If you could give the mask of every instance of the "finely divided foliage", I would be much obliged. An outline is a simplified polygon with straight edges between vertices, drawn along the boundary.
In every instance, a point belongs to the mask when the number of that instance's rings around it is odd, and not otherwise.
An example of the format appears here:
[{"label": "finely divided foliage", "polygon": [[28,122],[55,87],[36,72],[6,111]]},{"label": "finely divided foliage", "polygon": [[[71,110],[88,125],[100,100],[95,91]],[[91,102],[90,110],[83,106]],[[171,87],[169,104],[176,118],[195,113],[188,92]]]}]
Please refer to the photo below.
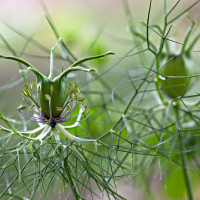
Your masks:
[{"label": "finely divided foliage", "polygon": [[[11,84],[0,87],[0,95],[9,88],[14,87],[23,80],[25,86],[22,90],[22,103],[17,109],[22,117],[20,121],[6,117],[7,113],[0,112],[0,129],[1,133],[0,144],[0,157],[1,161],[0,176],[1,180],[0,187],[0,198],[11,199],[48,199],[60,197],[78,199],[126,199],[118,192],[118,185],[133,179],[135,187],[144,183],[145,190],[143,194],[145,199],[154,199],[151,184],[153,178],[159,176],[161,180],[168,181],[167,175],[174,166],[181,168],[184,175],[188,199],[194,199],[193,191],[189,169],[197,171],[195,167],[199,166],[198,157],[198,140],[194,139],[199,130],[199,115],[198,111],[199,101],[192,100],[199,95],[194,87],[195,77],[199,76],[194,69],[193,49],[200,36],[193,31],[196,22],[187,13],[187,18],[191,23],[181,43],[170,37],[175,22],[198,4],[199,0],[188,6],[181,12],[175,15],[174,10],[181,4],[179,0],[170,8],[166,0],[163,1],[164,6],[163,13],[165,22],[160,25],[156,22],[150,23],[153,1],[149,0],[149,7],[146,22],[141,22],[143,30],[137,32],[127,0],[121,0],[127,19],[128,29],[133,38],[133,46],[121,57],[113,61],[110,67],[100,73],[96,73],[96,69],[88,67],[87,61],[102,58],[115,53],[109,52],[103,54],[77,59],[58,33],[45,4],[41,0],[41,5],[45,13],[45,18],[56,37],[57,41],[56,45],[50,50],[32,38],[35,32],[29,37],[24,33],[5,23],[4,24],[26,41],[20,53],[16,52],[4,37],[0,35],[2,41],[12,55],[0,55],[2,59],[14,60],[18,63],[22,79]],[[21,58],[26,48],[29,43],[50,55],[50,72],[48,77],[39,72],[33,65]],[[140,65],[133,75],[130,70],[125,71],[121,65],[125,60],[140,58]],[[54,56],[71,65],[67,69],[62,71],[55,77]],[[113,72],[117,72],[118,66],[123,79],[121,83],[116,82],[114,89],[109,85],[109,81],[104,81],[104,76],[115,77]],[[29,81],[31,71],[36,77],[36,83]],[[93,48],[100,34],[98,32],[88,52]],[[84,84],[75,71],[80,71],[81,75],[86,77]],[[74,73],[75,81],[67,77],[70,73]],[[181,47],[177,52],[172,44]],[[159,37],[159,44],[154,42],[155,37]],[[102,87],[101,92],[96,86]],[[59,48],[60,54],[56,53]],[[141,34],[144,29],[145,34]]]}]

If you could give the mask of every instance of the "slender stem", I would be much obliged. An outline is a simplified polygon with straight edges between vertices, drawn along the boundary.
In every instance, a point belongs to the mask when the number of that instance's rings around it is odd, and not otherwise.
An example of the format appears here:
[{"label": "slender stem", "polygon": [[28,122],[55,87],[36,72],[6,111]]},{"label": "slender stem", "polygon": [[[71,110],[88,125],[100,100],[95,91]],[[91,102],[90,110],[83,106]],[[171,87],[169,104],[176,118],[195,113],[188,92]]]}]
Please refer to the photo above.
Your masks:
[{"label": "slender stem", "polygon": [[[165,15],[164,20],[164,30],[162,31],[161,29],[161,34],[163,34],[164,35],[166,30],[167,22],[167,0],[164,0],[164,17]],[[170,53],[169,44],[168,46],[168,42],[169,41],[165,40],[165,44],[167,53],[168,55]]]},{"label": "slender stem", "polygon": [[166,13],[165,17],[167,18],[171,12],[175,9],[175,7],[179,4],[180,0],[178,0],[170,10],[168,13]]},{"label": "slender stem", "polygon": [[[77,71],[93,72],[97,72],[96,71],[95,69],[89,69],[81,67],[71,67],[69,68],[64,71],[58,76],[60,80],[64,77],[66,77],[70,72]],[[57,78],[56,76],[55,80]]]},{"label": "slender stem", "polygon": [[[79,195],[80,197],[78,190],[78,189],[72,178],[70,173],[70,169],[68,165],[67,160],[64,159],[63,162],[64,167],[67,177],[69,181],[69,185],[74,188],[73,189],[73,190],[72,194],[73,193],[76,200],[79,200]],[[62,150],[62,149],[60,146],[58,149],[59,154],[61,154]]]},{"label": "slender stem", "polygon": [[195,21],[190,18],[188,14],[187,16],[188,18],[191,22],[192,23],[190,27],[189,27],[184,39],[183,44],[181,49],[181,53],[184,53],[185,48],[187,44],[187,43],[192,31],[195,24]]},{"label": "slender stem", "polygon": [[[8,120],[7,121],[4,115],[3,115],[1,111],[0,112],[0,119],[2,119],[8,126],[12,131],[11,134],[8,135],[11,136],[12,134],[13,133],[19,136],[25,138],[23,139],[33,140],[35,139],[28,137],[27,137],[23,135],[14,128]],[[9,131],[9,129],[5,130],[8,131]],[[4,128],[3,128],[4,130],[6,129]]]},{"label": "slender stem", "polygon": [[[163,104],[165,105],[165,101],[162,93],[160,89],[160,80],[158,72],[156,75],[156,80],[155,85],[156,83],[157,92]],[[157,71],[160,67],[160,54],[156,56],[156,69]]]},{"label": "slender stem", "polygon": [[78,193],[79,194],[77,187],[72,178],[69,171],[69,167],[66,160],[65,162],[64,160],[64,165],[65,171],[66,173],[71,186],[73,186],[74,190],[76,194],[74,196],[76,200],[80,200],[79,199],[78,195],[79,197]]},{"label": "slender stem", "polygon": [[[133,35],[134,35],[140,38],[145,41],[148,39],[142,34],[132,29],[130,30],[132,34]],[[156,52],[156,47],[154,43],[150,40],[149,39],[149,44]]]},{"label": "slender stem", "polygon": [[190,45],[186,51],[189,51],[187,52],[191,51],[196,43],[200,38],[200,32],[194,39],[192,43]]},{"label": "slender stem", "polygon": [[49,77],[52,81],[54,77],[53,76],[53,67],[54,53],[55,51],[58,47],[62,41],[62,38],[59,38],[56,44],[51,50],[50,65],[50,72]]},{"label": "slender stem", "polygon": [[30,67],[27,68],[23,70],[20,70],[20,72],[21,74],[26,73],[29,71],[31,71],[35,74],[37,78],[41,78],[42,79],[46,77],[37,70],[37,69]]},{"label": "slender stem", "polygon": [[[182,169],[186,185],[187,192],[188,198],[188,200],[194,200],[194,198],[192,188],[191,180],[189,172],[187,169],[187,157],[185,152],[184,154],[184,150],[185,150],[182,137],[181,132],[177,133],[179,134],[179,138],[180,144],[181,155]],[[175,106],[175,110],[177,123],[178,123],[179,117],[179,113],[178,106],[179,105]]]},{"label": "slender stem", "polygon": [[109,51],[108,52],[100,55],[87,57],[83,58],[80,59],[74,62],[70,67],[71,68],[81,64],[81,63],[91,60],[99,58],[102,58],[108,55],[113,55],[116,53]]},{"label": "slender stem", "polygon": [[[182,15],[192,8],[193,7],[198,3],[200,2],[200,0],[198,0],[186,9],[183,11],[178,15],[168,22],[168,24],[172,23],[173,22],[177,19]],[[178,0],[178,2],[179,2],[179,1]],[[177,5],[177,4],[176,3],[176,5]]]},{"label": "slender stem", "polygon": [[10,60],[14,60],[19,62],[23,64],[28,67],[34,68],[35,69],[31,64],[24,60],[20,58],[13,56],[8,56],[0,55],[0,58],[9,59]]},{"label": "slender stem", "polygon": [[146,29],[147,27],[146,31],[146,35],[147,39],[146,37],[147,42],[147,46],[150,51],[154,54],[156,53],[150,48],[149,35],[149,26],[150,14],[151,8],[152,0],[150,0],[149,10],[148,13],[147,21],[147,25]]},{"label": "slender stem", "polygon": [[[162,30],[163,37],[161,39],[159,47],[156,54],[156,70],[160,69],[160,56],[162,52],[164,45],[165,42],[167,44],[166,38],[169,33],[171,29],[171,26],[169,29],[167,33],[165,34],[167,26],[167,22],[166,5],[166,1],[164,1],[165,13],[164,23],[163,32]],[[157,72],[156,79],[156,84],[155,82],[156,86],[157,92],[163,104],[165,105],[166,103],[164,99],[163,95],[160,89],[160,80],[159,75]],[[169,50],[169,49],[168,45],[166,45],[167,49],[168,52]]]}]

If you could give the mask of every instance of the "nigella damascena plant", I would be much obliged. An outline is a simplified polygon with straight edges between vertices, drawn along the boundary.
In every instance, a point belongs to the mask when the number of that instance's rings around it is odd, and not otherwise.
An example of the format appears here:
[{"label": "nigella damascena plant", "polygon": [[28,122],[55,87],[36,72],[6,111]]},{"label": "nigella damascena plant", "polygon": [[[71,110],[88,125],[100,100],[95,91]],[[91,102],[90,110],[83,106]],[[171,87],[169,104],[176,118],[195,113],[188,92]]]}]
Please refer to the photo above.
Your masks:
[{"label": "nigella damascena plant", "polygon": [[[1,58],[15,60],[23,64],[29,68],[19,71],[24,74],[31,71],[36,75],[36,83],[31,82],[29,86],[26,82],[24,90],[22,88],[22,94],[23,104],[17,108],[20,114],[25,118],[29,120],[34,123],[38,123],[39,127],[33,130],[21,132],[17,131],[9,130],[13,133],[16,133],[28,139],[33,140],[39,140],[42,142],[49,133],[54,136],[56,140],[59,140],[59,132],[63,133],[67,137],[71,140],[76,141],[84,142],[85,141],[94,141],[96,140],[83,139],[75,136],[71,134],[67,131],[68,128],[72,128],[77,126],[79,122],[83,121],[87,118],[89,114],[89,110],[87,106],[85,106],[84,101],[85,99],[81,96],[81,88],[74,82],[70,84],[67,75],[71,72],[77,71],[92,72],[96,69],[89,69],[79,66],[82,63],[88,60],[102,58],[108,55],[111,55],[115,53],[110,52],[100,55],[90,57],[86,57],[74,62],[71,66],[56,77],[54,77],[53,72],[53,58],[55,49],[60,45],[61,39],[59,39],[55,47],[53,47],[51,52],[50,67],[50,73],[48,77],[41,73],[34,67],[26,61],[20,58],[10,56],[6,56],[0,55]],[[61,124],[65,122],[74,122],[74,125],[66,126]],[[73,114],[73,112],[79,104],[80,109],[78,114]],[[33,87],[36,87],[37,93],[36,99],[33,94]],[[82,114],[85,112],[86,117],[82,119]],[[10,131],[7,129],[2,127],[3,130]],[[1,118],[5,119],[1,113]],[[38,136],[34,137],[37,132]]]},{"label": "nigella damascena plant", "polygon": [[[169,97],[174,98],[184,95],[187,90],[192,86],[193,81],[189,76],[193,75],[194,71],[193,60],[191,56],[191,51],[198,39],[199,39],[200,35],[198,34],[191,43],[191,44],[187,46],[188,42],[188,40],[192,32],[193,26],[194,28],[195,22],[188,16],[188,18],[192,23],[188,30],[184,39],[183,42],[181,50],[177,53],[174,52],[174,49],[170,49],[168,53],[165,53],[161,55],[161,66],[165,64],[164,68],[159,71],[163,76],[161,76],[161,83],[162,89]],[[167,79],[164,77],[170,77],[171,75],[171,78],[167,78]]]}]

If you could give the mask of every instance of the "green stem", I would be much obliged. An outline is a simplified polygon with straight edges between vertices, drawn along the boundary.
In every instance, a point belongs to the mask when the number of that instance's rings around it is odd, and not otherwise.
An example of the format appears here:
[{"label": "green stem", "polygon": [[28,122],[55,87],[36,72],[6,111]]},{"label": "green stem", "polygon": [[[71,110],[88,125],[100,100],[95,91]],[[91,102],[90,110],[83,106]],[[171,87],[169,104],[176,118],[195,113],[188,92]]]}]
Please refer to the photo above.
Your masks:
[{"label": "green stem", "polygon": [[146,36],[147,46],[150,51],[154,54],[156,53],[151,49],[149,41],[149,24],[150,16],[151,8],[152,0],[150,0],[149,11],[148,12],[147,23],[146,32]]},{"label": "green stem", "polygon": [[[166,104],[162,93],[160,89],[160,80],[158,72],[156,75],[157,79],[156,77],[157,81],[156,79],[156,84],[157,92],[164,106]],[[157,71],[160,67],[160,54],[156,56],[156,69]]]},{"label": "green stem", "polygon": [[64,165],[65,171],[66,173],[71,186],[72,186],[75,194],[74,195],[75,199],[78,200],[79,200],[79,196],[80,196],[76,185],[73,180],[69,172],[69,168],[70,169],[67,163],[67,159],[65,162],[64,160]]},{"label": "green stem", "polygon": [[[93,72],[97,72],[96,71],[95,69],[89,69],[81,67],[71,67],[69,68],[64,71],[58,76],[60,80],[64,77],[66,77],[70,72],[77,71]],[[57,77],[54,79],[55,80]]]},{"label": "green stem", "polygon": [[[70,168],[67,162],[67,159],[64,159],[63,161],[64,165],[65,173],[66,171],[67,178],[69,182],[70,188],[73,188],[73,192],[72,193],[74,194],[74,198],[77,200],[79,200],[80,195],[79,194],[78,189],[71,176],[70,172]],[[58,149],[59,154],[61,155],[62,149],[60,146]]]},{"label": "green stem", "polygon": [[192,50],[194,46],[200,38],[200,32],[195,38],[188,48],[188,49],[185,50],[188,51],[188,52]]},{"label": "green stem", "polygon": [[71,68],[81,64],[81,63],[91,60],[99,58],[102,58],[108,55],[113,55],[116,53],[109,51],[108,52],[100,55],[87,57],[83,58],[80,59],[74,62],[70,67]]},{"label": "green stem", "polygon": [[107,53],[95,56],[87,57],[80,59],[73,63],[69,68],[64,71],[59,75],[60,79],[61,79],[66,76],[67,76],[67,74],[73,71],[84,71],[88,72],[97,71],[94,69],[89,69],[82,67],[76,66],[79,65],[82,63],[93,59],[102,58],[108,55],[112,55],[116,53],[114,53],[109,51],[108,53],[107,51]]},{"label": "green stem", "polygon": [[[193,7],[198,3],[200,2],[200,0],[198,0],[190,6],[179,14],[168,22],[168,24],[172,23],[173,22],[185,13]],[[180,2],[178,0],[178,3],[176,5]],[[169,14],[170,13],[166,14],[169,15]]]},{"label": "green stem", "polygon": [[[171,29],[171,26],[169,29],[167,33],[165,34],[167,26],[167,16],[165,13],[164,25],[162,33],[163,35],[161,39],[159,47],[156,54],[156,70],[159,70],[160,68],[160,56],[162,52],[164,45],[164,43],[167,43],[166,38],[169,33]],[[163,95],[160,89],[160,80],[159,75],[157,72],[156,79],[157,79],[155,85],[156,83],[157,92],[161,100],[164,106],[166,103],[164,99]],[[169,51],[168,44],[167,46],[167,51]],[[165,2],[165,7],[166,5],[166,0]]]},{"label": "green stem", "polygon": [[28,67],[34,68],[35,69],[31,64],[24,60],[20,58],[13,56],[8,56],[0,55],[0,58],[9,59],[10,60],[14,60],[19,62],[23,64]]},{"label": "green stem", "polygon": [[191,25],[188,29],[188,30],[185,36],[181,50],[181,53],[184,53],[185,48],[187,44],[189,38],[192,32],[193,28],[195,24],[195,21],[191,19],[189,15],[187,15],[188,20],[191,21],[192,24]]},{"label": "green stem", "polygon": [[[186,185],[187,192],[188,198],[188,200],[194,200],[194,198],[192,188],[191,180],[189,172],[187,169],[187,158],[186,153],[184,153],[185,150],[182,137],[181,132],[177,133],[179,134],[179,138],[180,144],[181,155],[182,169]],[[179,105],[175,106],[176,119],[178,123],[179,117],[179,113],[178,106]]]},{"label": "green stem", "polygon": [[54,76],[53,78],[53,67],[54,53],[55,51],[58,47],[62,41],[62,38],[59,38],[56,44],[51,50],[50,65],[50,70],[49,79],[52,80],[53,80]]}]

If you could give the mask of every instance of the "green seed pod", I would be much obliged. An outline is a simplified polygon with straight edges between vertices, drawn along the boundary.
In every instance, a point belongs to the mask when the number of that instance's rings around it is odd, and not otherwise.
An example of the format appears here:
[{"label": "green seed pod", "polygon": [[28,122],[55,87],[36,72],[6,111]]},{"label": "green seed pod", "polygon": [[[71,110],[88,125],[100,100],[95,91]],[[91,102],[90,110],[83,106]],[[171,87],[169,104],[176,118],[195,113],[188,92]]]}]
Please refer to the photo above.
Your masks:
[{"label": "green seed pod", "polygon": [[[62,108],[63,104],[67,97],[66,89],[67,85],[67,81],[65,77],[64,76],[61,80],[57,77],[52,80],[46,77],[43,77],[43,80],[39,81],[36,85],[40,86],[40,92],[38,95],[38,101],[39,105],[44,113],[49,117],[50,117],[49,108],[49,101],[46,101],[45,95],[48,94],[51,96],[52,112],[52,117],[54,117],[55,118],[59,112],[57,109],[57,107],[58,107]],[[52,90],[53,87],[53,92]],[[52,91],[52,95],[51,93]]]},{"label": "green seed pod", "polygon": [[[194,79],[189,76],[194,75],[193,59],[191,57],[190,53],[196,43],[199,39],[199,34],[191,40],[190,44],[187,43],[189,43],[189,39],[192,33],[192,31],[195,25],[195,21],[187,14],[187,17],[191,24],[188,29],[185,35],[179,54],[171,53],[169,52],[176,52],[176,48],[170,48],[169,50],[169,47],[166,42],[166,46],[168,53],[166,54],[162,53],[160,57],[161,63],[160,61],[160,66],[164,66],[165,67],[158,72],[165,76],[161,76],[161,86],[163,91],[169,96],[173,98],[184,95],[188,90],[192,84]],[[186,78],[180,78],[182,77],[188,77]]]},{"label": "green seed pod", "polygon": [[[182,54],[165,56],[162,61],[163,65],[167,62],[163,69],[162,68],[159,72],[165,76],[181,77],[186,76],[191,76],[193,73],[193,61],[189,53],[184,53]],[[188,90],[191,85],[191,78],[166,78],[161,79],[161,86],[163,91],[170,97],[175,98],[184,94],[184,92],[188,91]],[[168,62],[166,61],[169,60]]]}]

